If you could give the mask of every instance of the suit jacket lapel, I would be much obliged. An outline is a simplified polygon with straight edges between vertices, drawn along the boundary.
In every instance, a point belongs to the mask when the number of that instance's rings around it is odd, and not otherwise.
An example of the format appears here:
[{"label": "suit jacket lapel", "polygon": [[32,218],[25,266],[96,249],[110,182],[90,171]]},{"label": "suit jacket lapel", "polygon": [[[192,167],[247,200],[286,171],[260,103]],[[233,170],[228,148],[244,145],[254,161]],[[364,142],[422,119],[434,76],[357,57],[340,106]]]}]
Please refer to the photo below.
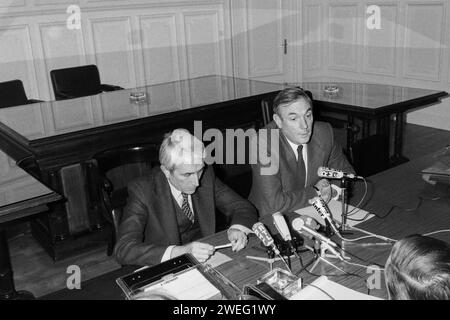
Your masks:
[{"label": "suit jacket lapel", "polygon": [[172,194],[170,190],[169,183],[164,175],[160,169],[156,171],[155,169],[153,194],[151,198],[149,198],[154,200],[155,214],[158,218],[163,229],[163,232],[167,237],[171,243],[175,243],[180,244],[181,242],[176,215],[176,210]]},{"label": "suit jacket lapel", "polygon": [[[210,184],[210,181],[206,181],[212,177],[205,172],[200,182],[200,185],[192,196],[192,201],[194,209],[194,212],[199,223],[201,231],[203,236],[209,235],[215,233],[215,213],[214,194],[212,194],[213,189],[209,188]],[[212,170],[208,166],[208,170]]]},{"label": "suit jacket lapel", "polygon": [[308,168],[307,179],[307,186],[314,184],[317,180],[317,171],[318,167],[322,165],[321,159],[324,159],[324,151],[318,142],[313,135],[310,142],[306,145],[307,147],[307,163]]},{"label": "suit jacket lapel", "polygon": [[280,152],[284,152],[285,156],[285,158],[290,168],[289,169],[290,172],[295,172],[297,169],[297,160],[294,152],[292,148],[284,135],[280,129]]}]

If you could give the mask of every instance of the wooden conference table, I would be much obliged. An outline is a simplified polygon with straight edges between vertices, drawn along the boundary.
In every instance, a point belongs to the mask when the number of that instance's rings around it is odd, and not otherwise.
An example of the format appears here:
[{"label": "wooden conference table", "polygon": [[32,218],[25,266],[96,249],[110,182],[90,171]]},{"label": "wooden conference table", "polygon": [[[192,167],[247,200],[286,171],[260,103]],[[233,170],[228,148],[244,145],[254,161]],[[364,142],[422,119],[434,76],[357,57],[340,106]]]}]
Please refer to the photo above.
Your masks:
[{"label": "wooden conference table", "polygon": [[[131,143],[150,142],[159,143],[165,131],[179,127],[193,129],[195,120],[203,121],[203,130],[212,127],[221,129],[242,127],[252,125],[258,128],[270,120],[261,106],[262,99],[271,101],[279,91],[288,86],[299,86],[312,92],[317,107],[322,111],[331,111],[346,115],[350,124],[355,118],[383,120],[387,116],[401,114],[408,110],[439,102],[447,93],[442,91],[358,82],[334,82],[339,88],[338,94],[334,96],[327,95],[324,90],[330,82],[308,82],[288,84],[279,84],[260,81],[221,76],[205,76],[198,78],[176,81],[137,88],[108,92],[86,97],[59,101],[52,101],[0,109],[0,148],[18,163],[24,169],[37,177],[47,185],[58,184],[54,176],[60,168],[87,160],[99,151]],[[145,93],[144,100],[136,102],[130,99],[131,93]],[[401,144],[402,129],[395,132],[397,146]],[[397,155],[401,156],[401,148],[396,148]],[[370,130],[364,130],[364,135],[368,134]],[[396,126],[402,125],[400,120]]]},{"label": "wooden conference table", "polygon": [[[95,165],[92,160],[94,155],[105,150],[131,144],[160,143],[165,132],[181,127],[194,131],[194,121],[201,121],[202,133],[209,128],[217,128],[221,130],[252,127],[258,129],[270,120],[270,107],[273,97],[287,85],[223,76],[206,76],[198,78],[176,81],[137,88],[110,92],[74,99],[46,102],[0,109],[0,149],[10,156],[18,165],[45,185],[65,196],[66,202],[54,208],[53,217],[41,216],[31,222],[33,235],[56,261],[101,242],[109,232],[98,200],[97,189],[90,179],[94,176]],[[369,135],[371,119],[377,121],[377,132],[389,135],[389,118],[396,114],[394,160],[402,159],[402,116],[405,111],[438,102],[448,93],[441,91],[355,82],[331,82],[326,79],[320,82],[308,82],[289,84],[302,87],[312,92],[319,113],[331,111],[345,117],[351,127],[357,119],[363,120],[363,135]],[[332,83],[340,90],[331,95],[323,91]],[[135,93],[145,94],[143,101],[132,101],[129,96]],[[349,134],[350,143],[354,135]]]},{"label": "wooden conference table", "polygon": [[[423,181],[421,176],[420,171],[435,162],[439,153],[427,155],[370,177],[368,194],[361,207],[365,210],[378,216],[361,223],[358,227],[374,233],[395,239],[399,239],[414,233],[423,234],[437,230],[450,229],[450,187],[446,185],[432,186]],[[246,255],[267,257],[255,236],[251,236],[248,247],[241,251],[234,254],[229,248],[222,252],[232,258],[233,260],[217,267],[217,270],[227,277],[241,288],[246,284],[253,283],[269,270],[267,262],[247,259]],[[124,299],[124,295],[115,282],[116,278],[132,272],[135,268],[128,266],[87,281],[83,282],[80,290],[63,290],[41,297],[45,299]],[[359,275],[359,277],[343,273],[321,262],[314,270],[315,274],[329,275],[329,279],[363,293],[367,293],[366,279],[371,275],[366,268],[337,262],[336,259],[328,259],[348,272]],[[366,246],[370,242],[382,242],[378,239],[361,240],[358,245],[345,242],[344,247],[351,258],[350,262],[366,265],[384,265],[392,245],[378,245]],[[378,287],[369,291],[371,295],[386,299],[388,294],[385,287],[383,272]],[[225,232],[220,232],[202,240],[215,245],[219,245],[227,242]],[[363,190],[363,184],[358,182],[355,187],[352,203],[357,203],[361,198]],[[303,271],[300,275],[303,279],[305,284],[311,283],[315,277]],[[440,233],[432,236],[450,243],[450,233]],[[306,252],[301,254],[304,264],[311,262],[313,258],[312,253]],[[300,263],[293,259],[292,268],[294,272],[300,270]],[[351,235],[346,235],[349,239],[362,235],[355,232]],[[276,262],[274,265],[283,268],[282,262]]]},{"label": "wooden conference table", "polygon": [[42,213],[48,211],[50,204],[62,199],[61,195],[49,189],[35,180],[33,188],[29,188],[29,193],[26,198],[20,193],[7,198],[7,202],[0,207],[0,299],[25,299],[34,298],[33,294],[25,291],[16,291],[15,288],[8,244],[6,234],[6,230],[13,224],[23,222],[28,218]]}]

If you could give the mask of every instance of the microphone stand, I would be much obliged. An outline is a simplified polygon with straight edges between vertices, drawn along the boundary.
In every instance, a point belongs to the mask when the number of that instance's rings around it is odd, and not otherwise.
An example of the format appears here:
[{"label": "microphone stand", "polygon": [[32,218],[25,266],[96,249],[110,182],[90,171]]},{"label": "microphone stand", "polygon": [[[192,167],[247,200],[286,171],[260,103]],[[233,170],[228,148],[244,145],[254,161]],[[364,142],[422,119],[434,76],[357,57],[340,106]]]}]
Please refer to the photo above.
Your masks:
[{"label": "microphone stand", "polygon": [[[322,261],[330,265],[340,271],[344,273],[348,273],[326,259],[327,257],[341,259],[339,260],[343,260],[343,257],[338,254],[334,253],[337,252],[327,243],[319,240],[315,240],[319,242],[320,242],[320,250],[318,255],[316,252],[316,260],[313,265],[309,271],[311,274],[315,268],[318,264],[318,263]],[[332,254],[327,254],[327,250],[328,251],[332,252]]]},{"label": "microphone stand", "polygon": [[[292,273],[291,266],[290,254],[287,255],[288,261],[283,257],[283,252],[282,254],[274,243],[274,246],[272,247],[267,247],[267,252],[269,259],[267,259],[270,265],[270,269],[272,270],[272,263],[279,260],[283,262],[286,267],[288,271]],[[276,259],[275,256],[278,256]]]},{"label": "microphone stand", "polygon": [[347,231],[347,226],[346,228],[347,220],[348,207],[347,202],[347,192],[348,182],[347,178],[343,177],[341,180],[340,186],[341,190],[341,223],[340,230],[341,234],[351,234],[351,232]]},{"label": "microphone stand", "polygon": [[[278,261],[284,261],[284,258],[280,256],[281,257],[277,257],[273,256],[272,258],[266,258],[254,256],[246,256],[246,258],[254,260],[267,262],[269,265],[269,270],[272,271],[273,269],[273,264]],[[289,259],[294,256],[293,254]],[[292,272],[290,269],[289,271],[292,273]]]}]

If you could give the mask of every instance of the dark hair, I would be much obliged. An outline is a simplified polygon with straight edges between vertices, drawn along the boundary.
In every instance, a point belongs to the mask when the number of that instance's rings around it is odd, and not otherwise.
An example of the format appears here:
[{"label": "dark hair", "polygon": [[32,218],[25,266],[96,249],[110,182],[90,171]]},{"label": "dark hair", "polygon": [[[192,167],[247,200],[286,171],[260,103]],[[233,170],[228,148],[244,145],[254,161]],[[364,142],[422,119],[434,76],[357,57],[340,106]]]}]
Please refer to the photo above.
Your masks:
[{"label": "dark hair", "polygon": [[285,89],[284,89],[278,93],[273,102],[273,110],[274,114],[277,114],[280,106],[286,105],[296,101],[300,99],[304,99],[312,108],[312,96],[310,92],[309,91],[305,91],[302,89],[298,87],[290,87]]},{"label": "dark hair", "polygon": [[450,299],[450,246],[445,242],[429,237],[418,235],[411,235],[397,242],[393,247],[386,263],[385,270],[386,283],[390,298],[396,300],[446,300]]}]

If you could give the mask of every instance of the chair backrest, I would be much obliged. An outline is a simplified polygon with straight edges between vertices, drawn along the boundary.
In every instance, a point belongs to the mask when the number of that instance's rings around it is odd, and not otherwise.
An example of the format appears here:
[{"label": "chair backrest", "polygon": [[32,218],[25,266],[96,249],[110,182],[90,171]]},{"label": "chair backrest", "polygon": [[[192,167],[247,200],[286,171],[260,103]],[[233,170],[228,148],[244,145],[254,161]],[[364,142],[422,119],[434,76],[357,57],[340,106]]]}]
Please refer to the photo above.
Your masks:
[{"label": "chair backrest", "polygon": [[150,168],[159,163],[159,146],[155,144],[142,144],[138,145],[128,145],[106,150],[99,153],[93,157],[97,162],[97,167],[99,174],[108,178],[112,182],[114,190],[115,189],[126,187],[129,181],[148,172]]},{"label": "chair backrest", "polygon": [[14,106],[23,105],[28,103],[28,101],[24,88],[22,81],[17,79],[17,80],[8,81],[0,83],[0,108]]},{"label": "chair backrest", "polygon": [[96,161],[96,166],[91,166],[92,170],[89,177],[89,185],[91,201],[98,203],[106,220],[113,225],[112,242],[108,247],[108,255],[112,254],[112,249],[114,245],[122,215],[122,209],[126,204],[128,195],[127,186],[131,180],[140,176],[147,174],[154,165],[158,164],[159,146],[152,144],[140,144],[123,146],[102,151],[96,154],[92,159]]},{"label": "chair backrest", "polygon": [[366,177],[388,169],[390,167],[389,154],[389,138],[383,134],[377,134],[358,140],[350,146],[350,153],[353,166],[357,174]]},{"label": "chair backrest", "polygon": [[95,65],[86,65],[82,66],[52,70],[50,73],[52,84],[56,100],[60,100],[93,95],[97,94],[101,92],[101,87],[100,77],[98,69]]},{"label": "chair backrest", "polygon": [[[213,168],[214,166],[215,173],[218,178],[232,189],[243,198],[247,199],[250,193],[252,182],[252,171],[250,163],[250,142],[248,137],[244,141],[239,141],[242,139],[235,136],[232,145],[228,140],[223,146],[222,157],[223,155],[223,163],[214,163]],[[252,125],[246,126],[240,129],[246,130],[249,129],[257,129]],[[231,151],[233,154],[233,159],[228,158]],[[234,150],[228,149],[233,145]],[[228,163],[231,159],[232,163]],[[219,150],[215,150],[216,153]]]}]

